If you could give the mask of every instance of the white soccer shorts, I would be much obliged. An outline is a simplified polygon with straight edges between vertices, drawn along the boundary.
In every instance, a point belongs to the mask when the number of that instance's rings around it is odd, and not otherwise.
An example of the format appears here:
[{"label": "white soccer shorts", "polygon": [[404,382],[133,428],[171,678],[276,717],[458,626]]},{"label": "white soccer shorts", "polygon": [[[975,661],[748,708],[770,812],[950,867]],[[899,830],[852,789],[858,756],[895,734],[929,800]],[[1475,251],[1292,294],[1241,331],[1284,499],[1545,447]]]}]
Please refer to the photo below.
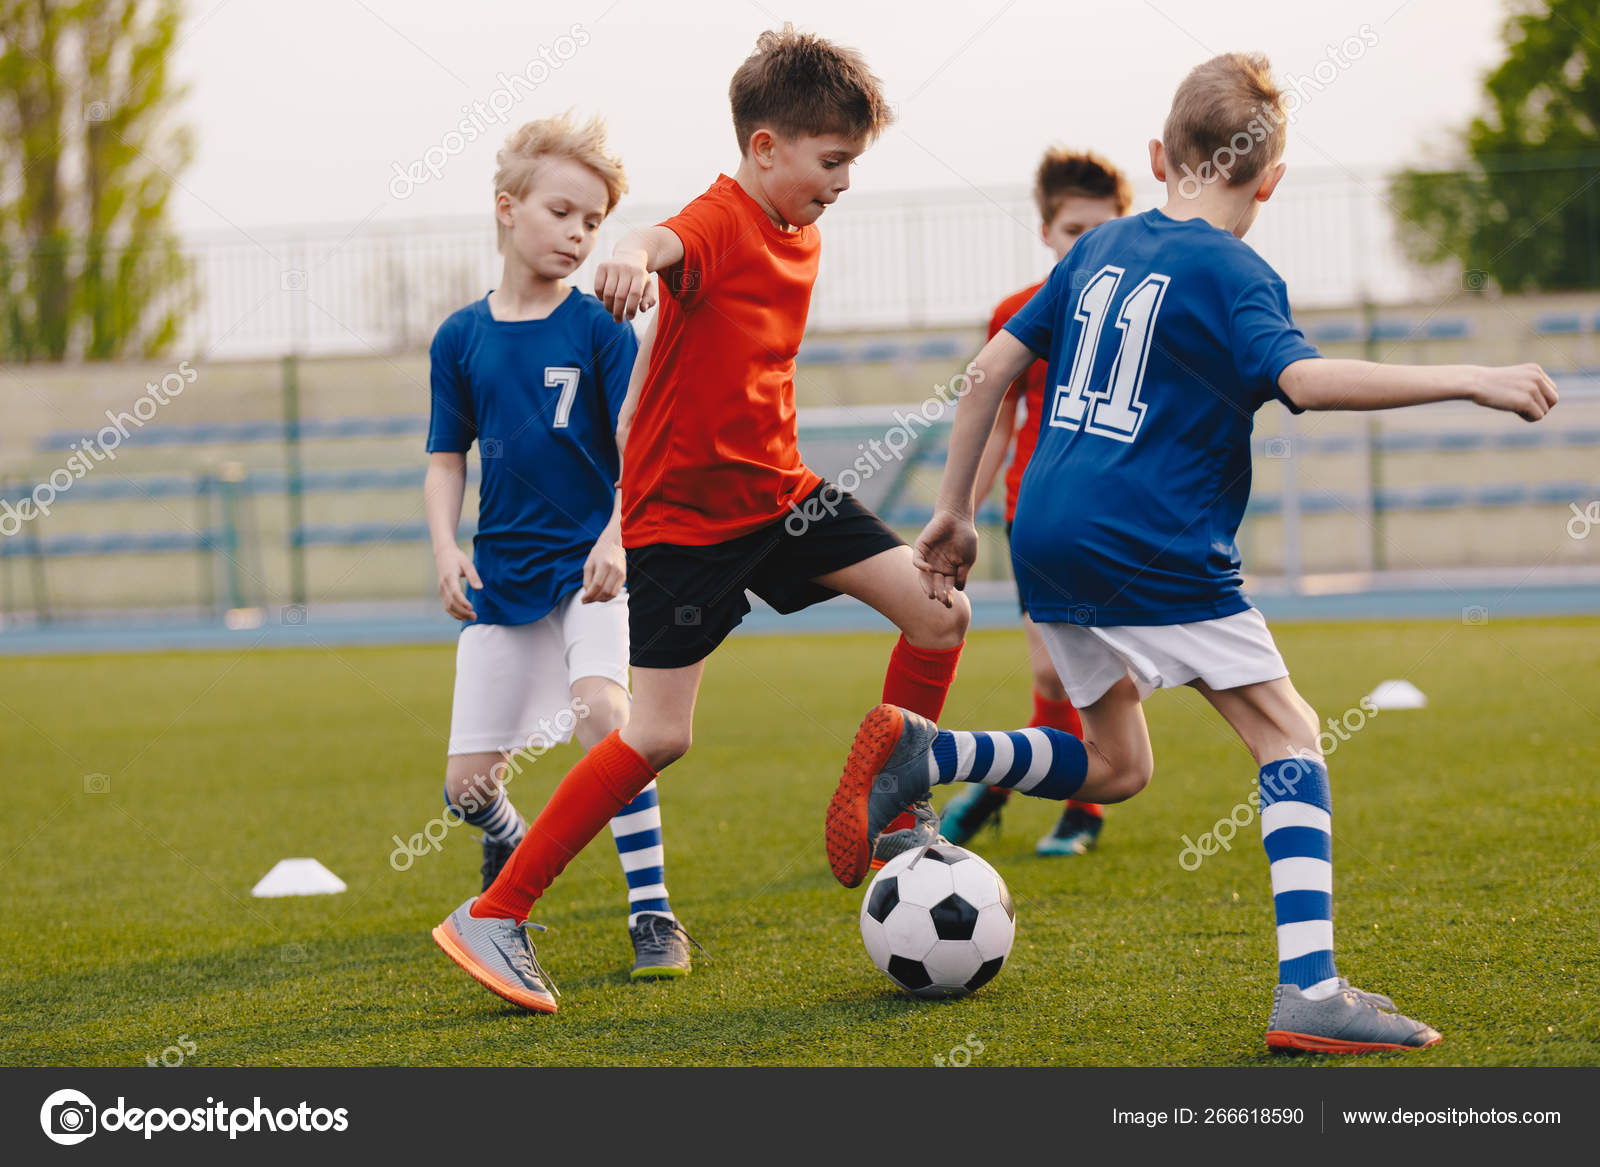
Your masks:
[{"label": "white soccer shorts", "polygon": [[1063,623],[1037,623],[1054,666],[1074,706],[1080,709],[1100,699],[1122,676],[1132,677],[1142,701],[1158,689],[1178,687],[1197,679],[1214,689],[1226,689],[1287,677],[1288,670],[1261,613],[1254,607],[1226,617],[1175,625],[1093,627]]},{"label": "white soccer shorts", "polygon": [[609,601],[583,604],[575,592],[539,621],[523,625],[474,624],[462,629],[458,643],[449,755],[471,754],[553,746],[570,740],[578,719],[570,687],[583,677],[602,677],[628,688],[629,630],[626,592]]}]

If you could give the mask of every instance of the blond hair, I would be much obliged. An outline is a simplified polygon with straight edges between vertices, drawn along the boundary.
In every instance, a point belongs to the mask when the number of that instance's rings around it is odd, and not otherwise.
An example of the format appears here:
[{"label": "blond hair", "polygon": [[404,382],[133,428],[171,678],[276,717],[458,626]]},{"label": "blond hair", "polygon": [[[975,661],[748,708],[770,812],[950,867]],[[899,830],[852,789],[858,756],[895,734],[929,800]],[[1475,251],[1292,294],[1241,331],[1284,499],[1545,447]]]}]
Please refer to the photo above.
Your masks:
[{"label": "blond hair", "polygon": [[[557,116],[526,123],[510,135],[496,157],[497,167],[494,177],[494,191],[496,198],[504,191],[514,200],[524,199],[531,189],[542,161],[548,158],[566,158],[585,166],[601,179],[607,190],[607,216],[613,210],[628,187],[621,159],[606,150],[606,131],[604,121],[597,115],[581,125],[575,123],[570,111]],[[508,232],[497,216],[498,244],[503,249]]]},{"label": "blond hair", "polygon": [[1065,198],[1074,197],[1111,200],[1114,204],[1116,217],[1126,215],[1132,204],[1132,190],[1127,176],[1106,158],[1089,151],[1072,151],[1056,145],[1046,151],[1035,175],[1034,198],[1043,223],[1050,225]]},{"label": "blond hair", "polygon": [[729,96],[741,157],[748,151],[750,136],[763,125],[788,137],[818,136],[829,133],[875,139],[894,119],[879,83],[859,53],[816,36],[798,32],[786,22],[781,29],[762,32],[753,53],[741,64],[730,82]]},{"label": "blond hair", "polygon": [[1170,174],[1183,169],[1185,175],[1207,183],[1220,174],[1227,186],[1240,186],[1257,178],[1281,158],[1286,140],[1286,120],[1282,92],[1272,78],[1270,63],[1264,54],[1227,53],[1213,58],[1194,68],[1179,86],[1161,136]]}]

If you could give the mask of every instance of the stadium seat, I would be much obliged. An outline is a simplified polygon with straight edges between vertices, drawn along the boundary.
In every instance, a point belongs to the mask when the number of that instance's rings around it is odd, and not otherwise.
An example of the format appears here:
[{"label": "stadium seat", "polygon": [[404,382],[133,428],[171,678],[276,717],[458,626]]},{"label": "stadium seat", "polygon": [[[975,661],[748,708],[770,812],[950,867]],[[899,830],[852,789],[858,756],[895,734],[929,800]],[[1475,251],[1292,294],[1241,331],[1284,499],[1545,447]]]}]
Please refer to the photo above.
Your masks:
[{"label": "stadium seat", "polygon": [[1582,331],[1582,320],[1578,314],[1544,314],[1534,320],[1533,330],[1536,335],[1572,335]]}]

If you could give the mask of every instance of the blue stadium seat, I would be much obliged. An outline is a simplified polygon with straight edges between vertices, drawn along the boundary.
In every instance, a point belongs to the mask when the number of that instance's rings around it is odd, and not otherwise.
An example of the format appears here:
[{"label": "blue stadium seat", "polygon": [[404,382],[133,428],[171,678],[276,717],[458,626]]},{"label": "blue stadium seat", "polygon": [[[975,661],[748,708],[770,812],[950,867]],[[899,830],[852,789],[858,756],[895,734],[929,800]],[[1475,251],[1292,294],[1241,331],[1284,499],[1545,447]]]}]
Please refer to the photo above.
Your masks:
[{"label": "blue stadium seat", "polygon": [[1497,484],[1480,488],[1475,494],[1474,501],[1479,506],[1490,507],[1519,505],[1525,502],[1529,492],[1524,484]]},{"label": "blue stadium seat", "polygon": [[[282,420],[259,419],[240,422],[158,426],[136,431],[137,442],[144,446],[193,446],[282,442],[288,435]],[[300,424],[301,440],[404,437],[425,434],[428,426],[427,418],[419,415],[394,415],[388,416],[303,420]],[[72,443],[91,435],[92,431],[66,430],[46,433],[35,444],[38,451],[56,451],[69,448]]]},{"label": "blue stadium seat", "polygon": [[829,365],[847,363],[848,357],[846,350],[839,345],[803,345],[796,356],[797,364]]},{"label": "blue stadium seat", "polygon": [[1315,343],[1335,343],[1356,341],[1362,339],[1363,333],[1360,322],[1336,320],[1313,325],[1309,331],[1309,337]]},{"label": "blue stadium seat", "polygon": [[1582,318],[1576,314],[1544,314],[1534,320],[1533,329],[1536,335],[1565,335],[1576,334],[1582,331]]},{"label": "blue stadium seat", "polygon": [[[290,531],[291,546],[350,546],[395,543],[426,542],[430,537],[426,522],[401,522],[397,523],[363,522],[364,523],[306,525]],[[458,533],[460,539],[472,538],[476,530],[475,524],[466,521]]]},{"label": "blue stadium seat", "polygon": [[1380,451],[1388,453],[1408,453],[1417,452],[1430,448],[1433,442],[1433,435],[1418,433],[1384,433],[1379,436],[1377,447]]},{"label": "blue stadium seat", "polygon": [[969,346],[959,338],[946,336],[925,339],[916,345],[912,354],[916,359],[931,360],[952,359],[967,355]]},{"label": "blue stadium seat", "polygon": [[1467,318],[1432,319],[1424,325],[1423,335],[1430,339],[1458,339],[1470,337],[1472,333],[1471,321]]},{"label": "blue stadium seat", "polygon": [[117,532],[67,534],[39,540],[36,545],[25,544],[18,540],[0,540],[0,558],[37,554],[45,557],[163,553],[204,551],[222,545],[222,534],[214,530],[198,531]]}]

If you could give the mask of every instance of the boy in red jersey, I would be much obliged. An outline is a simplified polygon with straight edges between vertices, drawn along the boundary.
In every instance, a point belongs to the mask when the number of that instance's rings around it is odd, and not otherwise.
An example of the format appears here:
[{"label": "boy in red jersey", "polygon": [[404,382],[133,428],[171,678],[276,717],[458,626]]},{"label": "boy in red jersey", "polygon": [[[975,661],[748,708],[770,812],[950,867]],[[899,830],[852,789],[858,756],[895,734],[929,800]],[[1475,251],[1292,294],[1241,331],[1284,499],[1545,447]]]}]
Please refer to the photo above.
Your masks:
[{"label": "boy in red jersey", "polygon": [[[623,465],[619,497],[628,570],[633,703],[628,724],[593,747],[565,778],[493,884],[434,929],[435,942],[486,988],[524,1007],[553,1012],[556,1003],[523,924],[533,903],[614,814],[690,748],[694,706],[706,659],[750,609],[746,589],[786,614],[843,593],[869,604],[901,628],[883,688],[884,699],[936,717],[953,677],[971,612],[964,597],[929,605],[908,546],[868,509],[803,465],[798,452],[793,375],[819,259],[818,217],[849,187],[849,167],[892,119],[878,83],[858,54],[788,27],[765,34],[733,78],[729,96],[742,159],[734,178],[724,177],[665,224],[629,233],[596,272],[596,294],[617,319],[632,318],[652,292],[651,273],[660,273],[661,310],[641,349],[617,426]],[[864,873],[871,861],[937,838],[937,818],[924,800],[852,861]]]},{"label": "boy in red jersey", "polygon": [[[1104,222],[1128,214],[1133,196],[1127,177],[1110,162],[1091,152],[1073,152],[1057,147],[1046,151],[1036,174],[1034,196],[1041,218],[1041,237],[1060,262],[1083,234]],[[1007,390],[993,431],[984,450],[978,474],[978,499],[986,498],[1015,438],[1015,451],[1005,475],[1004,525],[1009,541],[1022,476],[1038,440],[1046,379],[1046,361],[1038,360]],[[1029,727],[1049,726],[1082,737],[1081,722],[1051,662],[1042,637],[1024,608],[1022,613],[1033,686],[1033,713]],[[1010,788],[971,785],[944,804],[940,830],[952,843],[965,844],[1010,799]],[[1055,828],[1036,843],[1040,855],[1082,855],[1093,847],[1103,824],[1102,806],[1073,799],[1066,802]],[[986,333],[991,340],[1043,285],[1041,281],[1006,298],[996,307]],[[1018,427],[1018,403],[1026,410]]]}]

